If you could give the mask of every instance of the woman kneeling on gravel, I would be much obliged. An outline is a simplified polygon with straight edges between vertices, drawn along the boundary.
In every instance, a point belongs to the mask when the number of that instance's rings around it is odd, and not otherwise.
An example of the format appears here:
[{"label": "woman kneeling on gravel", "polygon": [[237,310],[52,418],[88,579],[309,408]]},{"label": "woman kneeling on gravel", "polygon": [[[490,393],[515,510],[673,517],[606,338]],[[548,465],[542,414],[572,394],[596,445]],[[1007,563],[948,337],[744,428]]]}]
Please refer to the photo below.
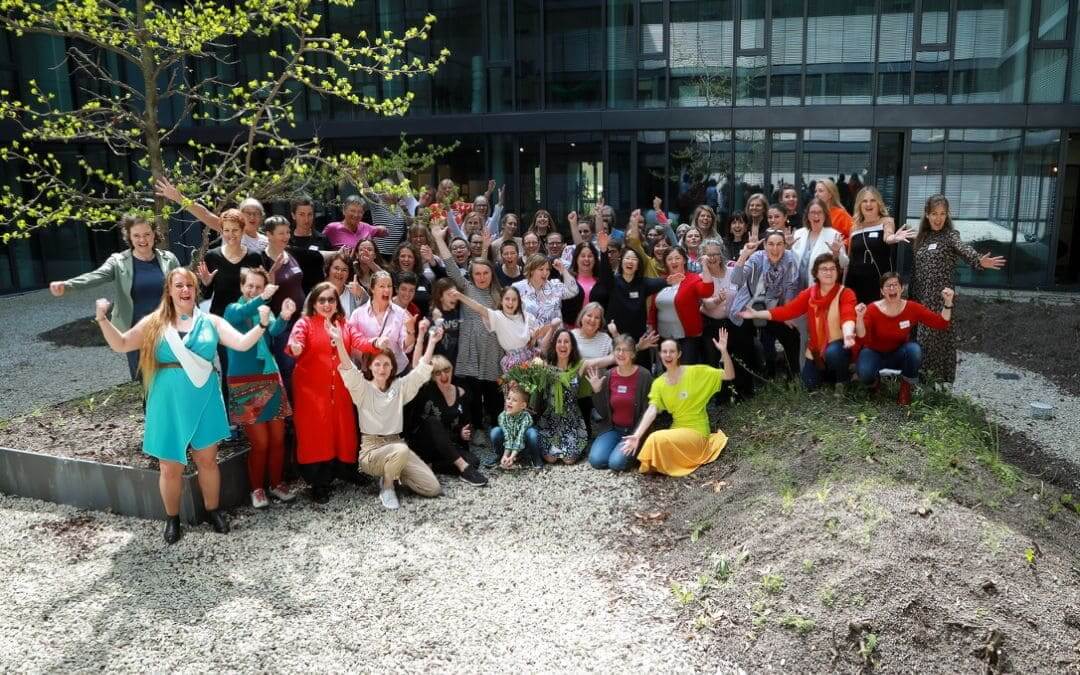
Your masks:
[{"label": "woman kneeling on gravel", "polygon": [[649,394],[649,405],[633,434],[624,437],[622,447],[625,454],[633,454],[660,411],[670,412],[674,421],[669,429],[656,431],[649,435],[637,457],[641,473],[656,472],[678,477],[690,474],[700,466],[715,461],[729,440],[721,430],[711,433],[707,407],[709,401],[720,389],[725,381],[732,381],[735,376],[734,366],[728,351],[728,333],[721,327],[713,343],[721,355],[724,366],[723,371],[706,365],[680,365],[681,354],[676,339],[665,339],[660,346],[660,359],[666,373],[652,381]]},{"label": "woman kneeling on gravel", "polygon": [[[358,467],[365,473],[382,479],[380,498],[385,508],[393,510],[400,507],[394,485],[397,480],[422,496],[434,497],[441,493],[441,487],[430,467],[408,447],[402,438],[405,405],[417,395],[423,385],[431,379],[432,369],[431,361],[435,346],[442,336],[441,327],[430,336],[422,357],[416,358],[422,344],[415,345],[413,369],[399,380],[396,376],[397,367],[394,353],[384,348],[371,358],[368,377],[356,368],[347,353],[340,327],[330,326],[329,332],[339,357],[339,371],[357,409],[362,436]],[[430,324],[425,320],[419,325],[417,342],[422,343]]]},{"label": "woman kneeling on gravel", "polygon": [[182,534],[179,517],[183,473],[189,445],[198,469],[198,479],[209,521],[216,532],[224,534],[230,530],[227,521],[219,509],[220,476],[216,456],[218,442],[231,435],[218,375],[212,363],[219,342],[229,349],[243,352],[256,345],[268,328],[270,309],[265,305],[258,308],[259,322],[243,335],[221,317],[199,311],[196,305],[198,283],[194,273],[185,268],[177,268],[166,274],[162,299],[157,309],[122,334],[106,317],[110,304],[105,298],[97,300],[96,319],[109,346],[118,353],[141,350],[139,364],[147,394],[143,451],[160,460],[159,488],[167,517],[164,539],[169,545],[178,541]]}]

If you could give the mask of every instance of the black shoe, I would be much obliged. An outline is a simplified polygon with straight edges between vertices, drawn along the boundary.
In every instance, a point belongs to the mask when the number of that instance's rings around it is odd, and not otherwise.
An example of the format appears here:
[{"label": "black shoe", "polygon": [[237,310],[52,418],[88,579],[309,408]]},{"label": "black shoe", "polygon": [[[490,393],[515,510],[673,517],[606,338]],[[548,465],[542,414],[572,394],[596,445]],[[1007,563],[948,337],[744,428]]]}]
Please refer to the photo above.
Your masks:
[{"label": "black shoe", "polygon": [[480,487],[486,486],[488,483],[488,478],[472,465],[468,465],[459,475],[461,481],[473,486]]},{"label": "black shoe", "polygon": [[329,502],[330,498],[330,492],[328,487],[318,486],[314,486],[312,489],[312,498],[315,503],[320,504],[325,504]]},{"label": "black shoe", "polygon": [[183,534],[179,516],[169,516],[167,518],[163,536],[166,543],[171,545],[179,541]]},{"label": "black shoe", "polygon": [[230,529],[228,522],[224,514],[218,509],[217,509],[207,511],[207,521],[211,524],[214,531],[220,534],[225,534],[229,533]]}]

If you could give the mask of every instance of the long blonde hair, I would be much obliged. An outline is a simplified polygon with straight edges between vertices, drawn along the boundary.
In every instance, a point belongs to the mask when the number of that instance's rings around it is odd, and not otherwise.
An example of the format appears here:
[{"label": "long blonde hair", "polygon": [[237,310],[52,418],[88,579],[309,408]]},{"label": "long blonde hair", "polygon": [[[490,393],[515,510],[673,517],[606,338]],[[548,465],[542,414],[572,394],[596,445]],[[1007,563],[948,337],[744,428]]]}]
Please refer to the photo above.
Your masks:
[{"label": "long blonde hair", "polygon": [[826,211],[834,207],[843,207],[838,187],[835,181],[829,178],[822,178],[817,181],[817,183],[825,187],[830,196],[830,202],[827,206]]},{"label": "long blonde hair", "polygon": [[853,216],[853,229],[857,229],[862,227],[864,223],[861,207],[861,203],[866,196],[872,196],[878,205],[879,216],[883,219],[889,217],[889,212],[878,189],[872,186],[864,186],[857,194],[855,202],[855,213]]},{"label": "long blonde hair", "polygon": [[148,316],[146,322],[143,326],[143,340],[140,349],[139,368],[142,374],[144,388],[148,392],[159,364],[156,354],[158,344],[166,328],[176,320],[177,314],[169,293],[173,278],[177,275],[184,275],[194,286],[196,290],[196,304],[198,300],[197,293],[198,281],[194,272],[184,266],[172,270],[166,274],[161,300],[157,309]]}]

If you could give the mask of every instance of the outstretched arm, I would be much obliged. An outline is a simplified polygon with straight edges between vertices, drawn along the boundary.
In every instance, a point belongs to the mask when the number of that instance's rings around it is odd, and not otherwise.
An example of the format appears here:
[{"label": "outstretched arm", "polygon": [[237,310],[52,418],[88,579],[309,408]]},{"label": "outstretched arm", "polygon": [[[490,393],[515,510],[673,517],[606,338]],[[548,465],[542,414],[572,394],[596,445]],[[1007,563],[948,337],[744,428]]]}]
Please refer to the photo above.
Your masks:
[{"label": "outstretched arm", "polygon": [[122,333],[114,326],[107,316],[111,303],[105,299],[98,299],[95,308],[95,320],[98,324],[109,346],[114,352],[123,353],[134,351],[141,347],[143,335],[143,326],[147,319],[146,316],[126,332]]}]

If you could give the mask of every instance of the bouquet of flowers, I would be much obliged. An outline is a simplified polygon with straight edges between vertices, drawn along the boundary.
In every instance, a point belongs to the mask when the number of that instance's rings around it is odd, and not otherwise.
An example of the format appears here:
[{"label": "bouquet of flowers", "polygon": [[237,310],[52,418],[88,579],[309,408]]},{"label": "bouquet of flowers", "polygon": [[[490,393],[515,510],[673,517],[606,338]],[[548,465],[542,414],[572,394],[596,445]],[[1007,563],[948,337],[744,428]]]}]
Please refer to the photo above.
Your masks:
[{"label": "bouquet of flowers", "polygon": [[543,392],[553,388],[558,380],[558,374],[555,368],[547,364],[543,359],[536,357],[529,361],[512,367],[500,379],[501,386],[505,389],[514,384],[529,396],[529,408],[534,411],[538,410],[542,397]]}]

